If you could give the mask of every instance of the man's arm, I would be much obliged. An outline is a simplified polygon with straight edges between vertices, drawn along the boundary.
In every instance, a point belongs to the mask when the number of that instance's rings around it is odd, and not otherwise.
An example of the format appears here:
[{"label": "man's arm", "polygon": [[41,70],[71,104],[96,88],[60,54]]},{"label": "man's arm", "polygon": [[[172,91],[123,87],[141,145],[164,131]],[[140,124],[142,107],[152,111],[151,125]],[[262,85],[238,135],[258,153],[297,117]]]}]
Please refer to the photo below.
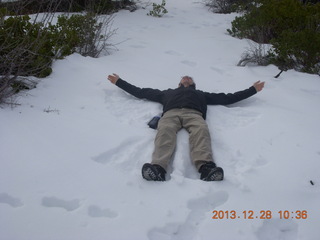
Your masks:
[{"label": "man's arm", "polygon": [[224,93],[217,93],[219,94],[213,93],[205,93],[206,95],[207,104],[214,105],[227,105],[235,103],[250,97],[257,93],[261,91],[264,87],[265,82],[257,81],[249,88],[242,91],[240,91],[233,93],[226,94]]},{"label": "man's arm", "polygon": [[162,95],[163,97],[162,91],[158,90],[159,89],[145,88],[140,88],[133,85],[127,82],[120,78],[118,74],[112,74],[114,75],[109,75],[108,78],[109,81],[125,91],[134,96],[140,99],[145,99],[156,102],[162,103]]}]

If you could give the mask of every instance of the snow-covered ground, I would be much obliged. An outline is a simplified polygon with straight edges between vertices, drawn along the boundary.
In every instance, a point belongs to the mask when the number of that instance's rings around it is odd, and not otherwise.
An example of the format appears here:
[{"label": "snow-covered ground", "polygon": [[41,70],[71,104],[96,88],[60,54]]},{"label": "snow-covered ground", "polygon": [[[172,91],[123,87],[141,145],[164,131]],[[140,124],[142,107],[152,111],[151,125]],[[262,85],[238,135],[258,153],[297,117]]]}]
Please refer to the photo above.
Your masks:
[{"label": "snow-covered ground", "polygon": [[[241,55],[249,45],[247,41],[230,37],[227,33],[235,14],[222,15],[210,13],[204,5],[194,0],[168,0],[166,7],[169,13],[162,18],[154,18],[147,15],[152,6],[132,12],[122,10],[116,14],[113,26],[119,29],[111,41],[121,43],[111,55],[95,59],[75,54],[54,63],[53,74],[40,82],[36,89],[24,93],[17,99],[21,105],[14,108],[4,107],[0,109],[0,160],[0,238],[4,240],[148,240],[235,240],[318,240],[320,235],[320,136],[319,125],[320,77],[293,71],[284,72],[277,80],[273,76],[279,72],[275,66],[260,67],[254,66],[236,67]],[[215,160],[225,171],[225,180],[221,182],[203,182],[191,162],[188,149],[188,133],[183,130],[179,132],[176,152],[166,182],[147,182],[141,178],[141,167],[146,162],[150,162],[156,131],[147,127],[147,123],[153,116],[161,112],[161,105],[136,99],[110,83],[105,76],[116,72],[124,79],[138,86],[162,89],[175,88],[183,75],[193,76],[199,89],[211,92],[233,92],[247,88],[257,80],[266,81],[265,89],[253,97],[231,106],[209,106],[207,120],[211,133]]]}]

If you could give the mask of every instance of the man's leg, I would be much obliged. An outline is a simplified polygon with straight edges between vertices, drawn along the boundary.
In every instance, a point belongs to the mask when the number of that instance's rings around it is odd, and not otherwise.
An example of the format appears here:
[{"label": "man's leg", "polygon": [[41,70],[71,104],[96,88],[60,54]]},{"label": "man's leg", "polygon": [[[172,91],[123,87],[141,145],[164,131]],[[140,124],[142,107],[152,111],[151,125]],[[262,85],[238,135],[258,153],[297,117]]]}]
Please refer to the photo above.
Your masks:
[{"label": "man's leg", "polygon": [[198,171],[201,166],[205,163],[213,161],[213,157],[211,143],[211,139],[208,127],[206,122],[203,118],[200,112],[194,110],[190,110],[185,112],[183,116],[183,127],[188,131],[189,135],[190,152],[192,160],[196,167]]},{"label": "man's leg", "polygon": [[159,165],[166,170],[169,164],[176,147],[176,143],[177,133],[181,128],[181,122],[179,116],[179,109],[174,109],[165,113],[163,117],[160,120],[158,125],[157,134],[155,140],[155,146],[154,151],[152,157],[152,164],[156,164]]},{"label": "man's leg", "polygon": [[191,110],[183,115],[183,127],[186,128],[189,133],[190,150],[191,158],[200,174],[200,178],[205,181],[219,181],[223,180],[224,176],[223,169],[219,167],[216,167],[216,165],[213,161],[213,158],[210,133],[206,121],[202,117],[201,113],[193,110]]},{"label": "man's leg", "polygon": [[165,181],[166,170],[170,161],[175,150],[176,144],[176,136],[177,132],[181,129],[181,123],[178,110],[174,109],[165,113],[163,117],[159,121],[158,127],[158,131],[155,140],[155,146],[154,151],[152,157],[152,163],[145,163],[142,168],[142,175],[144,179],[151,181]]}]

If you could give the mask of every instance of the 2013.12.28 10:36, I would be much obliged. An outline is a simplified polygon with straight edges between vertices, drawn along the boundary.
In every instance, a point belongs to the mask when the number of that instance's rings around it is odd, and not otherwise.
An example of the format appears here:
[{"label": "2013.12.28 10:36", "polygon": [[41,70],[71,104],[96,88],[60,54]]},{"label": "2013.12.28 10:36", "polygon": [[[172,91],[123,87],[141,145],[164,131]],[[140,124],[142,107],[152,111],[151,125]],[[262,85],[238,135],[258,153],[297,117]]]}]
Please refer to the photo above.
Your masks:
[{"label": "2013.12.28 10:36", "polygon": [[282,219],[307,219],[308,215],[306,210],[295,210],[297,211],[282,210],[278,211],[275,215],[271,210],[263,210],[259,211],[247,210],[239,212],[239,213],[235,210],[215,210],[211,213],[213,213],[212,219],[271,219],[275,217]]}]

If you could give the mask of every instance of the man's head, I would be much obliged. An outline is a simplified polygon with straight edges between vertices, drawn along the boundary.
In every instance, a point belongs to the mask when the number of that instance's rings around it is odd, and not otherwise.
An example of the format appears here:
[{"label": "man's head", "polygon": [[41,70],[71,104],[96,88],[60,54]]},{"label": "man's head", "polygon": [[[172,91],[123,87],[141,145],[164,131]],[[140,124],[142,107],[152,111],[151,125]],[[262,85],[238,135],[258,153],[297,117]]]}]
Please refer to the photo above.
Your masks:
[{"label": "man's head", "polygon": [[195,84],[192,77],[188,76],[183,76],[181,79],[180,84],[179,82],[179,87],[181,86],[188,87],[192,85],[195,86]]}]

